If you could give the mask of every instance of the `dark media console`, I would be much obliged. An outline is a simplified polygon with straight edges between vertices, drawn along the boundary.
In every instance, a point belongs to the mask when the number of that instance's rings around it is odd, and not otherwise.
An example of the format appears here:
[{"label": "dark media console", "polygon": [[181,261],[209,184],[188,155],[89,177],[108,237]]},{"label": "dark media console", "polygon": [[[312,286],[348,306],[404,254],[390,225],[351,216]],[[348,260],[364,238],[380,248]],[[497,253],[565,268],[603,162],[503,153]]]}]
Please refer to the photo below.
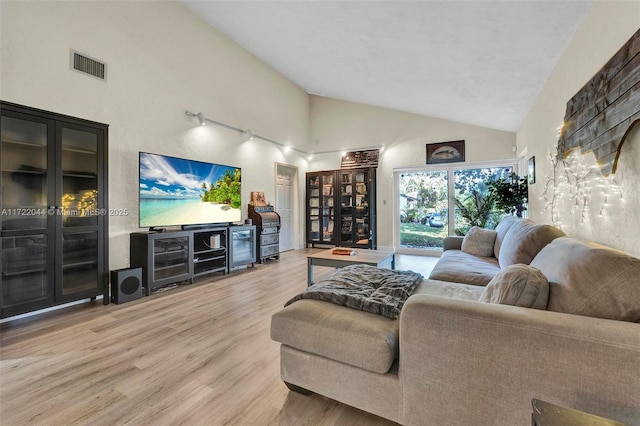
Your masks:
[{"label": "dark media console", "polygon": [[226,275],[232,269],[255,262],[256,244],[256,226],[212,226],[208,227],[174,231],[170,230],[155,230],[147,232],[138,232],[130,234],[130,253],[131,267],[141,267],[143,272],[143,283],[147,297],[153,291],[171,284],[188,281],[193,283],[198,276],[219,272]]}]

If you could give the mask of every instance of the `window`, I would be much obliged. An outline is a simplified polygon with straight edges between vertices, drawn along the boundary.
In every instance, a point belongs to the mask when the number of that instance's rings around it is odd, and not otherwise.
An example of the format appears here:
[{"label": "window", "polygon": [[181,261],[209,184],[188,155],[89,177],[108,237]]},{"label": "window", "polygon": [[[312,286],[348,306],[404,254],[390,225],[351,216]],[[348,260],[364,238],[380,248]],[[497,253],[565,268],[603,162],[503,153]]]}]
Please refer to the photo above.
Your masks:
[{"label": "window", "polygon": [[493,204],[489,198],[487,182],[503,177],[508,177],[511,172],[518,170],[518,159],[485,163],[458,163],[445,166],[441,165],[405,170],[399,169],[394,172],[396,200],[396,225],[394,229],[394,245],[398,252],[421,254],[439,254],[443,246],[443,239],[449,235],[464,235],[474,225],[493,229],[505,214],[492,208]]}]

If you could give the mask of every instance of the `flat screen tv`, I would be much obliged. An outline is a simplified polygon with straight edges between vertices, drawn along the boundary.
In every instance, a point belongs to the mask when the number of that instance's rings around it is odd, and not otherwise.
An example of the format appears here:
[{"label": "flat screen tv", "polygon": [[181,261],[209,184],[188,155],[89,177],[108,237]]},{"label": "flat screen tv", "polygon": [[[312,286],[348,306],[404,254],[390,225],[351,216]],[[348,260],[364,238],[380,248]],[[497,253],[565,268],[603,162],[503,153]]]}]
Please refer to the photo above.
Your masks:
[{"label": "flat screen tv", "polygon": [[139,152],[139,227],[155,227],[199,225],[236,222],[241,220],[241,168],[162,155]]}]

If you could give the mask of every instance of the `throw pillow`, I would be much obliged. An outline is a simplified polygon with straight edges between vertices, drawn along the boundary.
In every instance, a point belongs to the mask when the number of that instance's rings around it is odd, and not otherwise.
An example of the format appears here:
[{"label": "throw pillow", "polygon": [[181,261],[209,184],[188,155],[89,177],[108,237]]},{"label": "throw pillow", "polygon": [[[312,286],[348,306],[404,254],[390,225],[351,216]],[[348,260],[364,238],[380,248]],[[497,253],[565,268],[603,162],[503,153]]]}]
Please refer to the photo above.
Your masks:
[{"label": "throw pillow", "polygon": [[473,226],[467,233],[464,238],[462,243],[461,250],[466,253],[478,256],[487,257],[493,256],[494,250],[494,244],[496,239],[497,233],[496,231]]},{"label": "throw pillow", "polygon": [[549,293],[549,284],[545,275],[537,268],[522,264],[515,264],[507,267],[498,272],[492,280],[487,285],[479,300],[481,302],[504,304],[545,310],[547,305]]}]

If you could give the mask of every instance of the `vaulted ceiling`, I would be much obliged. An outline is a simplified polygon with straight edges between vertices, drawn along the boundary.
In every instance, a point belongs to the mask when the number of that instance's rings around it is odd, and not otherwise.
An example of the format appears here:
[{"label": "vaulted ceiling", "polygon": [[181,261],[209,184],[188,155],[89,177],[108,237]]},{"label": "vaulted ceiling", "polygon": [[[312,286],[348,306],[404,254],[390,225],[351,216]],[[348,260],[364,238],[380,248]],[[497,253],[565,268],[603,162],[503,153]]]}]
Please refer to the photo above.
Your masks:
[{"label": "vaulted ceiling", "polygon": [[517,130],[591,5],[591,1],[539,1],[533,0],[493,1],[222,1],[181,0],[186,7],[309,93],[355,102],[509,131]]}]

